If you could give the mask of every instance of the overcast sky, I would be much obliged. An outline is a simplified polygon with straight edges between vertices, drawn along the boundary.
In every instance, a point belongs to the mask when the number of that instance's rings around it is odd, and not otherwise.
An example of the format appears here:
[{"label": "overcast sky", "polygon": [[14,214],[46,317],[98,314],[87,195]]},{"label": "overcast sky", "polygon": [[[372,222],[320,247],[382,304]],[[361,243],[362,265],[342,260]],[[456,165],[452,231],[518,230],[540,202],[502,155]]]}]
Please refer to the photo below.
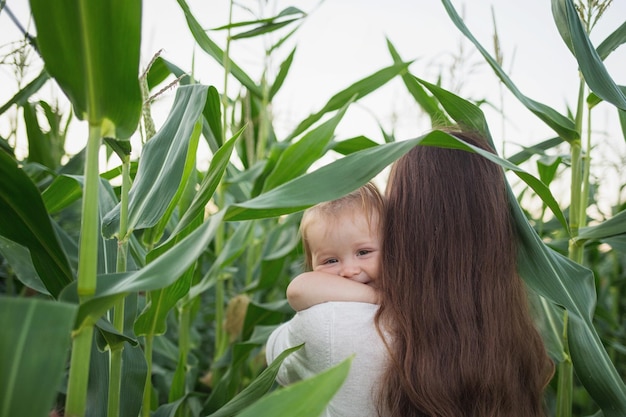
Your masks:
[{"label": "overcast sky", "polygon": [[[501,90],[498,80],[471,43],[465,41],[447,15],[441,2],[436,0],[326,0],[320,4],[313,0],[285,1],[269,1],[262,13],[259,8],[265,1],[240,0],[242,4],[266,18],[292,4],[310,14],[294,38],[298,48],[291,72],[282,90],[276,97],[272,108],[279,137],[288,133],[305,117],[321,108],[332,95],[356,81],[392,63],[386,44],[386,37],[394,44],[404,59],[415,60],[410,69],[414,75],[435,83],[441,75],[443,86],[468,99],[485,99],[500,108]],[[462,1],[454,0],[453,4],[469,28],[484,46],[493,53],[493,38],[496,28],[504,60],[503,66],[523,94],[567,114],[567,106],[574,107],[578,86],[577,64],[557,33],[548,0],[529,0],[522,2],[483,0]],[[183,13],[175,0],[149,0],[144,3],[142,65],[146,64],[154,53],[163,49],[162,55],[185,70],[192,71],[198,80],[223,90],[223,70],[196,45],[187,28]],[[353,106],[337,130],[339,139],[364,134],[379,142],[381,138],[374,116],[389,131],[393,126],[399,139],[414,137],[430,129],[429,121],[421,114],[398,80]],[[519,150],[518,144],[529,146],[554,135],[505,90],[502,103],[507,120],[488,106],[483,107],[496,143],[506,140],[505,154],[509,155]],[[626,155],[615,112],[611,106],[601,105],[594,112],[594,128],[598,130],[597,139],[611,144],[608,158]],[[257,41],[236,41],[231,47],[233,59],[256,80],[260,77],[264,56],[263,45]],[[190,7],[204,28],[214,28],[228,23],[228,1],[187,0]],[[626,0],[615,0],[590,36],[596,46],[623,22],[626,12]],[[622,46],[604,62],[617,84],[626,85],[626,48]],[[3,11],[0,15],[0,55],[7,53],[9,42],[20,38],[19,33]],[[9,66],[0,66],[0,104],[6,102],[15,92],[14,77]],[[24,0],[7,0],[7,4],[23,23],[35,32],[28,18],[28,3]],[[168,113],[170,103],[167,96],[155,106],[156,123]],[[277,67],[293,45],[277,51],[271,65]],[[235,6],[235,20],[252,20],[252,15]],[[224,32],[210,32],[210,36],[221,46],[225,47]],[[0,135],[7,135],[6,117],[0,115]],[[77,150],[81,147],[80,140],[75,138]],[[231,95],[237,90],[228,88]]]}]

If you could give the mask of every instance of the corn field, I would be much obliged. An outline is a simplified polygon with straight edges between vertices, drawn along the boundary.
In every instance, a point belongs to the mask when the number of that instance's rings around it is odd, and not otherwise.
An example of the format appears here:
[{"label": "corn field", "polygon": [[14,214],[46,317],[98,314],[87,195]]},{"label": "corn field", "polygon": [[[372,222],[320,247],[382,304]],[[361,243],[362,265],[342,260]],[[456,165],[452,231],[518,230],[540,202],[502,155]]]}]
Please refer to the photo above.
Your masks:
[{"label": "corn field", "polygon": [[[0,137],[0,417],[30,416],[117,417],[318,416],[346,377],[349,361],[290,387],[278,387],[273,380],[281,363],[297,346],[267,365],[263,347],[271,331],[294,314],[284,298],[287,284],[304,268],[298,229],[302,209],[343,195],[375,178],[413,146],[453,147],[482,154],[508,170],[510,200],[521,239],[518,270],[527,284],[537,322],[557,370],[544,396],[549,416],[626,416],[626,209],[622,199],[625,183],[621,182],[609,214],[596,208],[602,177],[595,176],[590,151],[606,139],[591,128],[596,106],[610,106],[618,116],[621,139],[626,139],[626,87],[618,85],[602,62],[626,42],[626,20],[598,45],[588,37],[595,24],[611,12],[610,1],[551,0],[553,22],[577,65],[570,70],[581,74],[576,105],[560,110],[527,96],[504,69],[499,56],[476,39],[451,0],[440,0],[451,26],[478,55],[504,90],[553,132],[517,154],[502,157],[478,150],[436,128],[458,124],[478,131],[494,142],[501,140],[478,103],[442,87],[440,82],[417,73],[391,40],[386,40],[391,64],[346,86],[285,134],[277,132],[270,109],[297,58],[292,40],[309,13],[294,5],[274,14],[223,23],[219,30],[228,34],[222,46],[202,25],[185,0],[176,0],[199,53],[211,58],[223,73],[222,85],[207,85],[196,80],[186,63],[172,62],[157,54],[146,68],[140,68],[142,15],[151,2],[116,0],[102,2],[29,0],[34,32],[25,34],[23,48],[33,52],[44,68],[21,86],[7,103],[0,103],[0,124],[15,125],[17,116],[26,128],[28,156],[16,152],[16,137]],[[382,129],[382,142],[363,135],[347,138],[335,134],[349,108],[394,80],[398,80],[434,129],[416,138],[400,138]],[[256,79],[229,54],[230,43],[272,38],[262,53],[280,60]],[[89,133],[85,148],[74,154],[67,153],[68,128],[79,125]],[[175,95],[166,118],[157,128],[151,110],[165,90]],[[56,87],[72,111],[62,111],[52,102],[33,99],[42,88]],[[557,199],[550,186],[558,182],[568,191]],[[199,160],[200,149],[208,149],[208,161]],[[0,13],[11,13],[5,1],[0,1]],[[130,138],[140,138],[140,149],[134,149]]]}]

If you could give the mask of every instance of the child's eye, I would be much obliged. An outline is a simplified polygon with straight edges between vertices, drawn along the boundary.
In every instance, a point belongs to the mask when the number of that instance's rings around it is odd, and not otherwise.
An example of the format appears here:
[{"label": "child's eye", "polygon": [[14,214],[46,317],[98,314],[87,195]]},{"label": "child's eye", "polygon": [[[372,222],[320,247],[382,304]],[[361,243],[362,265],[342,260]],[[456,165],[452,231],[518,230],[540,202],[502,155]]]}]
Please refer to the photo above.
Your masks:
[{"label": "child's eye", "polygon": [[364,249],[357,251],[357,256],[364,256],[368,254],[374,252],[371,250],[367,249]]},{"label": "child's eye", "polygon": [[324,264],[333,264],[338,262],[339,261],[335,258],[330,258],[325,260],[321,263]]}]

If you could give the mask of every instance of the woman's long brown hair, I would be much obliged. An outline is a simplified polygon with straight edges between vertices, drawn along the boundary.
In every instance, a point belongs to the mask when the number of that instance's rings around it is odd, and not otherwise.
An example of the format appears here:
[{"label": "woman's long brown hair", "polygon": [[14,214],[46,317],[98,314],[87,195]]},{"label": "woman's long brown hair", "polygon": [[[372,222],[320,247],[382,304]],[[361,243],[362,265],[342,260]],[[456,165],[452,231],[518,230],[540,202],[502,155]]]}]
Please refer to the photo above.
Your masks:
[{"label": "woman's long brown hair", "polygon": [[[390,364],[382,380],[379,402],[380,415],[402,417],[543,417],[543,391],[553,372],[553,367],[529,311],[524,284],[516,272],[516,239],[507,197],[504,174],[500,167],[477,154],[465,151],[423,146],[417,146],[396,162],[392,169],[387,190],[388,204],[384,223],[381,276],[379,282],[381,301],[375,323],[389,335]],[[476,146],[492,151],[482,138],[467,133],[453,132],[456,136]]]}]

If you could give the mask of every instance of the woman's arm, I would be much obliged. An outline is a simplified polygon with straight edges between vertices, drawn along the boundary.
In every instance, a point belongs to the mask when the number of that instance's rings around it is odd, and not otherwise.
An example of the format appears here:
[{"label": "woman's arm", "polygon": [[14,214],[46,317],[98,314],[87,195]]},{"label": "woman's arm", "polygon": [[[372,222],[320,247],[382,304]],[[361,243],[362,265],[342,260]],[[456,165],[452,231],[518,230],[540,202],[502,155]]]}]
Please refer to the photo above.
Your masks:
[{"label": "woman's arm", "polygon": [[369,285],[365,284],[335,275],[315,271],[302,273],[292,280],[287,289],[286,295],[289,303],[294,310],[299,311],[324,302],[335,301],[344,301],[361,302],[374,304],[378,304],[378,298],[377,291]]}]

